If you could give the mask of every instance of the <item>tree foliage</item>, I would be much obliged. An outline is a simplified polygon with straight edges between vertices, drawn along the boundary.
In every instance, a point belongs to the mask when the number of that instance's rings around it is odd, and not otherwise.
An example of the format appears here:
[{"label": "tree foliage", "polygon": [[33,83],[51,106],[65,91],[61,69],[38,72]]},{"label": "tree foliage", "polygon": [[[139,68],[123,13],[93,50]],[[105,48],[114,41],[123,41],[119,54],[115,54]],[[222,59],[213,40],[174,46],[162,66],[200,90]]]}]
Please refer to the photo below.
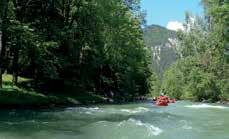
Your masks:
[{"label": "tree foliage", "polygon": [[198,101],[207,100],[211,101],[224,100],[228,100],[229,85],[228,66],[229,68],[228,57],[229,59],[228,50],[229,43],[228,36],[229,4],[227,0],[202,0],[205,8],[205,18],[197,17],[193,18],[190,14],[187,14],[186,23],[185,22],[186,31],[178,33],[178,37],[180,42],[179,50],[180,58],[164,75],[163,89],[167,91],[170,96],[174,96],[179,99],[181,98],[186,99],[186,98],[193,99]]},{"label": "tree foliage", "polygon": [[6,52],[4,55],[4,71],[13,74],[14,78],[14,83],[17,84],[17,76],[20,75],[34,79],[36,87],[52,89],[52,87],[58,88],[75,87],[82,91],[92,92],[96,94],[121,98],[131,98],[148,93],[150,86],[148,78],[152,76],[150,71],[147,50],[144,45],[141,27],[142,21],[142,13],[140,10],[140,1],[136,0],[112,0],[108,2],[105,0],[49,0],[45,1],[41,0],[10,0],[7,2],[8,6],[7,26],[5,31],[6,37]]}]

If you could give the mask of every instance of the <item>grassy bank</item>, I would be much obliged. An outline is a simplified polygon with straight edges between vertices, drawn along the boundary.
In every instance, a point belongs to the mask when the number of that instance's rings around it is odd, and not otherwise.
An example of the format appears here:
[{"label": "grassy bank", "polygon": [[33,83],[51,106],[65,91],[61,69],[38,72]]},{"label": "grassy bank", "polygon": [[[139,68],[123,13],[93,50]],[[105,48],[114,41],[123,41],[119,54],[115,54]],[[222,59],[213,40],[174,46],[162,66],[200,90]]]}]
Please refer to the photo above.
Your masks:
[{"label": "grassy bank", "polygon": [[4,74],[6,75],[3,75],[3,87],[0,91],[0,108],[45,108],[59,106],[65,106],[76,105],[85,104],[96,103],[100,103],[105,101],[105,98],[87,93],[74,90],[66,90],[66,91],[62,93],[52,92],[41,92],[36,90],[32,88],[28,88],[20,87],[20,84],[27,83],[31,82],[33,80],[29,79],[20,77],[18,78],[18,82],[19,86],[14,86],[12,83],[12,76],[7,74],[8,75]]}]

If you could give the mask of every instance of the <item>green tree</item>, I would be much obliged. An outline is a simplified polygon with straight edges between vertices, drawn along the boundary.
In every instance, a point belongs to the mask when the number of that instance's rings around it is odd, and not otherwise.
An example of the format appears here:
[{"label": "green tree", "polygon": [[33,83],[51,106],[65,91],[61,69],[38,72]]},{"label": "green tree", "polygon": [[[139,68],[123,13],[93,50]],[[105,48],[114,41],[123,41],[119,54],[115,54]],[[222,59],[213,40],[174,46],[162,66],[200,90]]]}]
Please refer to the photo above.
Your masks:
[{"label": "green tree", "polygon": [[6,47],[5,49],[6,45],[6,31],[5,31],[7,27],[7,14],[8,4],[8,0],[2,0],[0,3],[0,88],[2,88],[2,77],[3,67],[4,69],[3,65],[5,52]]},{"label": "green tree", "polygon": [[[197,17],[193,17],[189,14],[185,15],[187,16],[185,25],[186,29],[184,32],[179,32],[178,37],[180,41],[179,52],[181,56],[179,60],[168,70],[164,77],[163,85],[165,89],[169,90],[170,94],[178,98],[181,96],[181,98],[190,98],[197,101],[208,100],[213,102],[220,99],[227,100],[228,98],[228,57],[227,53],[228,41],[228,12],[229,8],[228,5],[228,1],[220,0],[202,0],[205,8],[205,18]],[[182,87],[178,88],[178,84],[182,84]],[[178,73],[180,79],[176,79]],[[173,83],[173,87],[171,87],[171,83]],[[182,82],[178,81],[182,80]]]}]

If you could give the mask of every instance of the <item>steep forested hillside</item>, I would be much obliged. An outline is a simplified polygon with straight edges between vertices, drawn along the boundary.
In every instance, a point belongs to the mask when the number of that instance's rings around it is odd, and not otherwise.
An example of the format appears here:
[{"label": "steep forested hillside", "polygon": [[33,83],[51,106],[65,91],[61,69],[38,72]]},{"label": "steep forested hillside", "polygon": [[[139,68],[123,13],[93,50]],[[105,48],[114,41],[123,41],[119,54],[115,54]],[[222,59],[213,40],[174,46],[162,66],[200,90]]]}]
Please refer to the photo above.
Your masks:
[{"label": "steep forested hillside", "polygon": [[143,30],[144,30],[144,39],[147,46],[154,46],[163,44],[168,41],[168,38],[175,38],[176,36],[176,32],[171,30],[169,30],[164,27],[157,25],[148,25],[150,26],[146,26]]},{"label": "steep forested hillside", "polygon": [[143,29],[144,31],[144,38],[146,46],[150,48],[153,57],[152,58],[152,64],[154,69],[159,75],[161,77],[163,73],[176,59],[176,47],[177,43],[176,36],[176,32],[157,25],[149,25],[151,26],[147,26]]}]

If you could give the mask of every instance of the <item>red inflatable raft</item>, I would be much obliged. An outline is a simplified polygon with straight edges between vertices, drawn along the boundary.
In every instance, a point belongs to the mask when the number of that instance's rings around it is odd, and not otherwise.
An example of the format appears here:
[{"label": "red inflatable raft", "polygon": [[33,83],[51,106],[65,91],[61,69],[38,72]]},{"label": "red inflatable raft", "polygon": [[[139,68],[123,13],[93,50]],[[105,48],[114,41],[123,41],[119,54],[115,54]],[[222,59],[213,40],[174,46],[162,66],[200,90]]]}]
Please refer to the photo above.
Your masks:
[{"label": "red inflatable raft", "polygon": [[160,96],[156,101],[156,105],[159,106],[168,106],[169,103],[174,103],[177,101],[174,99],[170,99],[166,96]]},{"label": "red inflatable raft", "polygon": [[157,100],[156,103],[157,106],[168,106],[168,103],[164,101],[160,100]]},{"label": "red inflatable raft", "polygon": [[168,103],[176,103],[176,99],[172,99],[168,101],[170,102]]},{"label": "red inflatable raft", "polygon": [[161,106],[168,106],[169,100],[167,96],[161,96],[157,99],[156,104],[156,105]]}]

